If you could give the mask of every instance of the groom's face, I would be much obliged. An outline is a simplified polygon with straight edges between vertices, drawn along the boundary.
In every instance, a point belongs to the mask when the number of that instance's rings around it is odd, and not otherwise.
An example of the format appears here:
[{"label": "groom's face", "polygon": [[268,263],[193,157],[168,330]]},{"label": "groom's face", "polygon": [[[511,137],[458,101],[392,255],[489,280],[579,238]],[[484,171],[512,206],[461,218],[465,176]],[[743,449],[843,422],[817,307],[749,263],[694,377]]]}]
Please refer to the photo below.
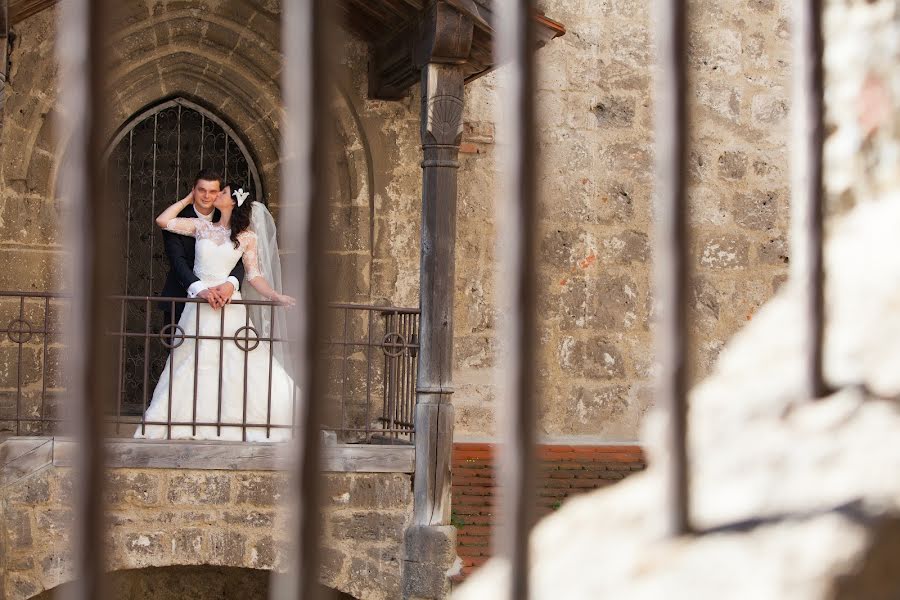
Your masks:
[{"label": "groom's face", "polygon": [[210,181],[199,179],[195,185],[193,193],[195,209],[198,207],[203,214],[207,214],[213,210],[213,204],[220,191],[220,185],[219,181]]}]

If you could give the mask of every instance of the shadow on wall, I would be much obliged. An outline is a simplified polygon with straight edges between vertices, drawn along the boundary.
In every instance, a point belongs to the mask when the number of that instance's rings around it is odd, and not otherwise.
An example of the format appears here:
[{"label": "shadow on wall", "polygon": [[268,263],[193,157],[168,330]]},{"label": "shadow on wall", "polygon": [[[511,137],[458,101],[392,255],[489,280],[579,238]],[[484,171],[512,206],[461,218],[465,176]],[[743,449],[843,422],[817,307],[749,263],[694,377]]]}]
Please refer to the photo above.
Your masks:
[{"label": "shadow on wall", "polygon": [[[175,566],[160,568],[150,568],[120,571],[109,574],[109,596],[118,600],[226,600],[237,598],[244,600],[268,600],[270,583],[269,579],[270,571],[242,568],[210,566]],[[35,596],[33,600],[57,600],[63,598],[71,584],[65,584]],[[356,600],[353,596],[324,586],[320,592],[321,600]]]}]

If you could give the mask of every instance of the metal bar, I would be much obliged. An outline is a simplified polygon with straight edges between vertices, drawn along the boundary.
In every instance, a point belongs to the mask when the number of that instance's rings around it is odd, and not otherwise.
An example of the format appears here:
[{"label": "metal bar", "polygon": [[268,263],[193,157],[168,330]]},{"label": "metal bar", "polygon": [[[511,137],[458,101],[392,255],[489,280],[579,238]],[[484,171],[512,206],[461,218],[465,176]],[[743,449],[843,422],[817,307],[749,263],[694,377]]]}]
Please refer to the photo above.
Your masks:
[{"label": "metal bar", "polygon": [[[156,225],[152,220],[155,219],[156,212],[155,205],[157,177],[158,145],[158,112],[154,116],[153,145],[152,177],[151,186],[151,233]],[[151,286],[153,281],[154,243],[156,236],[151,234],[150,239],[149,281]]]},{"label": "metal bar", "polygon": [[41,410],[40,414],[42,421],[41,433],[46,435],[43,425],[43,420],[46,416],[46,396],[48,372],[48,339],[50,302],[49,298],[44,298],[43,353],[43,357],[42,361],[43,369],[41,400]]},{"label": "metal bar", "polygon": [[501,290],[502,314],[507,315],[501,328],[504,345],[503,365],[499,370],[500,388],[506,410],[505,427],[498,471],[502,490],[502,525],[497,529],[495,542],[499,551],[510,562],[508,599],[520,599],[529,597],[528,563],[529,535],[535,519],[535,462],[537,386],[536,374],[538,341],[537,336],[537,201],[535,115],[535,66],[533,54],[535,45],[534,0],[513,0],[498,4],[498,48],[502,58],[511,62],[509,84],[504,111],[508,114],[510,144],[506,147],[505,189],[498,204],[498,252],[500,256]]},{"label": "metal bar", "polygon": [[[169,372],[168,393],[167,416],[167,420],[170,424],[167,428],[167,438],[171,439],[171,430],[172,412],[174,377],[174,361],[176,348],[172,347],[167,361]],[[175,304],[173,300],[170,306],[170,325],[175,325]],[[173,341],[175,330],[173,326],[170,330],[173,332]]]},{"label": "metal bar", "polygon": [[798,0],[795,5],[794,57],[795,65],[793,114],[794,112],[794,131],[792,217],[792,274],[799,281],[805,307],[802,327],[805,340],[803,352],[803,395],[809,398],[820,398],[829,393],[823,371],[824,305],[823,219],[824,192],[823,187],[824,93],[822,13],[822,0]]},{"label": "metal bar", "polygon": [[299,310],[291,311],[291,323],[299,341],[294,370],[302,396],[298,413],[299,433],[296,445],[297,457],[293,487],[296,510],[293,537],[296,553],[283,586],[279,586],[282,598],[311,600],[319,596],[319,577],[321,482],[321,396],[326,387],[323,370],[314,368],[314,359],[321,346],[326,303],[322,291],[326,289],[323,233],[326,229],[328,188],[326,183],[327,161],[331,136],[328,130],[333,52],[331,46],[338,47],[339,32],[333,16],[334,6],[332,0],[298,0],[283,4],[282,39],[285,66],[282,72],[285,103],[285,121],[282,154],[285,158],[282,173],[281,223],[284,239],[303,240],[294,258],[295,272],[284,279],[298,299]]},{"label": "metal bar", "polygon": [[246,427],[247,415],[247,401],[248,381],[249,349],[249,329],[250,323],[248,310],[244,307],[245,317],[244,342],[245,340],[244,353],[243,386],[242,415],[242,441],[247,441],[247,431]]},{"label": "metal bar", "polygon": [[201,112],[200,146],[200,169],[203,169],[204,158],[205,132],[204,134],[205,122],[205,114]]},{"label": "metal bar", "polygon": [[[121,409],[123,392],[124,376],[124,351],[126,338],[122,335],[119,345],[119,362],[118,367],[117,390],[116,413],[117,419],[121,419]],[[123,299],[120,303],[120,328],[123,332],[126,327],[126,313],[125,302]],[[117,436],[120,432],[120,428],[117,422],[116,431]]]},{"label": "metal bar", "polygon": [[[221,423],[222,415],[223,373],[224,347],[224,335],[225,313],[226,305],[220,309],[221,313],[220,318],[219,351],[218,388],[217,411],[217,423]],[[221,436],[221,427],[217,425],[217,436]],[[197,308],[199,313],[200,307]]]},{"label": "metal bar", "polygon": [[[21,333],[17,339],[17,379],[16,402],[16,435],[21,435],[19,421],[21,414],[21,402],[22,382],[23,376],[22,372],[23,346],[23,336]],[[21,329],[24,321],[24,308],[25,296],[20,298],[19,320]]]},{"label": "metal bar", "polygon": [[[146,414],[148,404],[149,386],[149,366],[150,324],[151,315],[150,308],[150,299],[148,296],[145,301],[145,331],[144,338],[143,393],[143,414]],[[142,420],[142,434],[146,433]]]},{"label": "metal bar", "polygon": [[75,600],[103,600],[106,596],[103,581],[104,564],[103,447],[102,414],[104,405],[114,396],[114,384],[107,371],[112,358],[101,324],[110,316],[102,301],[110,293],[115,272],[112,263],[116,258],[113,213],[106,204],[103,163],[105,99],[105,41],[109,39],[105,20],[111,11],[105,0],[71,0],[61,4],[57,50],[60,75],[60,139],[68,140],[68,160],[62,165],[61,184],[71,205],[67,225],[67,241],[72,253],[72,281],[80,282],[73,297],[72,317],[67,327],[68,347],[82,350],[69,353],[69,399],[76,441],[80,444],[74,467],[76,485],[72,553],[76,562],[69,597]]},{"label": "metal bar", "polygon": [[130,248],[131,207],[132,199],[133,165],[133,136],[134,132],[133,128],[129,133],[128,181],[127,207],[126,224],[126,253],[125,260],[126,262],[124,271],[125,275],[125,286],[123,290],[125,294],[129,294],[129,282]]},{"label": "metal bar", "polygon": [[[349,345],[343,345],[342,369],[341,382],[341,394],[340,405],[341,417],[340,422],[342,430],[346,425],[346,410],[347,380],[348,352]],[[349,309],[345,308],[343,310],[344,318],[343,339],[346,340],[348,335],[348,331]]]},{"label": "metal bar", "polygon": [[[366,418],[365,425],[367,429],[371,421],[371,394],[372,372],[372,358],[371,354],[372,346],[373,313],[371,311],[367,313],[368,317],[368,334],[367,336],[368,342],[366,346],[366,361],[367,365],[366,388]],[[366,443],[370,442],[370,433],[366,434]]]},{"label": "metal bar", "polygon": [[687,455],[687,403],[689,351],[689,311],[688,302],[690,233],[687,222],[688,209],[686,192],[688,167],[687,162],[689,122],[687,64],[687,15],[689,8],[685,0],[657,0],[657,42],[659,61],[656,96],[656,194],[657,198],[655,263],[657,293],[663,308],[657,328],[656,338],[661,369],[657,401],[669,411],[668,455],[670,459],[667,526],[670,536],[691,533],[689,498],[689,469]]},{"label": "metal bar", "polygon": [[180,170],[181,133],[182,113],[182,105],[179,103],[177,113],[176,154],[176,199],[181,199],[180,190],[180,179],[181,175]]},{"label": "metal bar", "polygon": [[[199,353],[200,339],[194,339],[194,362],[193,385],[192,421],[196,421],[197,417],[197,405],[198,383]],[[199,336],[200,328],[200,306],[197,304],[195,312],[195,332],[197,336]],[[196,435],[196,424],[192,428],[192,435]]]},{"label": "metal bar", "polygon": [[[271,424],[272,402],[272,390],[274,351],[274,342],[269,342],[268,378],[267,407],[267,418],[266,437],[269,437],[271,433],[269,425]],[[270,308],[270,315],[269,324],[275,324],[274,309],[274,304]]]}]

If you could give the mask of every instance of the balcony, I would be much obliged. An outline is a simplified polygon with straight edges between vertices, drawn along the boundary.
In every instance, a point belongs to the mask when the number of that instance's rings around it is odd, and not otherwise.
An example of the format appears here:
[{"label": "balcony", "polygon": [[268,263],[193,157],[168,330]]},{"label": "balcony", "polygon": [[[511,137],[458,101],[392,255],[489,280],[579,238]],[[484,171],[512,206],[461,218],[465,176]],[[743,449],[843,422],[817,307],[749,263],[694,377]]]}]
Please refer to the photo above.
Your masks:
[{"label": "balcony", "polygon": [[[271,409],[273,363],[281,351],[290,356],[293,340],[262,336],[249,317],[235,335],[185,332],[176,322],[162,323],[161,304],[197,303],[201,300],[136,296],[115,296],[106,301],[117,325],[106,332],[117,362],[108,369],[117,390],[105,412],[106,433],[112,438],[130,438],[150,427],[163,428],[169,439],[174,428],[222,432],[223,428],[240,431],[240,439],[246,442],[248,430],[265,431],[267,436],[278,428],[295,431],[293,413],[289,424],[277,424],[270,416],[258,423],[246,419],[248,394],[266,394]],[[326,441],[341,444],[410,445],[414,442],[414,412],[419,328],[419,309],[352,304],[332,304],[329,312],[327,340],[316,359],[316,368],[325,369],[328,375],[324,393],[317,400],[326,404],[322,428]],[[61,325],[71,301],[62,293],[0,292],[0,432],[10,436],[65,436],[65,376],[62,367],[67,350]],[[219,357],[218,390],[198,390],[195,376],[192,418],[172,419],[146,420],[145,413],[154,390],[165,369],[170,351],[185,344],[197,364],[201,352],[213,352]],[[236,346],[243,357],[244,373],[230,374],[243,382],[241,393],[244,407],[222,405],[223,353],[226,344]],[[269,389],[247,390],[246,366],[253,352],[264,354]],[[223,328],[227,311],[243,311],[241,306],[267,311],[272,315],[289,309],[266,302],[238,301],[221,309]],[[217,419],[198,418],[197,391],[218,396]],[[243,417],[236,419],[221,416],[237,413]],[[172,384],[167,391],[171,400]]]}]

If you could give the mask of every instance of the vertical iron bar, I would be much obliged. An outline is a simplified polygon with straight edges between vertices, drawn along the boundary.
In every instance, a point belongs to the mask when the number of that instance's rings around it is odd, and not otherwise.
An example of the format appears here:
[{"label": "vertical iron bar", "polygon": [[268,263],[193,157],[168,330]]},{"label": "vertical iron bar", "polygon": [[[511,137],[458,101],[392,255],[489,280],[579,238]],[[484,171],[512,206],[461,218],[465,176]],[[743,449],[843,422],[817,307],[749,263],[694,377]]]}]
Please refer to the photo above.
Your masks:
[{"label": "vertical iron bar", "polygon": [[145,333],[144,337],[143,386],[143,400],[142,423],[142,434],[145,433],[145,417],[148,405],[149,387],[150,339],[150,297],[145,298]]},{"label": "vertical iron bar", "polygon": [[339,47],[335,39],[340,33],[333,18],[334,4],[331,0],[298,0],[283,4],[282,39],[285,66],[282,71],[285,108],[280,222],[285,239],[300,240],[293,263],[295,270],[284,279],[298,300],[298,309],[290,312],[292,328],[296,335],[288,336],[299,341],[294,370],[302,396],[298,413],[299,431],[296,441],[296,465],[292,488],[295,508],[295,527],[293,533],[296,555],[292,560],[290,575],[279,588],[283,598],[311,600],[319,596],[319,560],[321,493],[320,471],[322,395],[326,388],[323,369],[314,367],[316,354],[322,347],[326,304],[323,290],[327,289],[323,253],[328,193],[326,164],[331,139],[329,109],[330,104],[332,61],[336,63],[333,49]]},{"label": "vertical iron bar", "polygon": [[[172,414],[174,377],[175,343],[174,334],[175,330],[174,326],[169,328],[173,333],[172,337],[169,343],[172,347],[170,348],[168,360],[167,359],[169,373],[168,394],[167,419],[167,439],[172,439]],[[175,324],[175,302],[173,299],[170,306],[170,326]]]},{"label": "vertical iron bar", "polygon": [[529,597],[528,564],[528,539],[535,517],[535,426],[537,397],[536,364],[538,347],[536,297],[537,194],[535,120],[535,66],[533,54],[535,46],[534,0],[511,0],[497,5],[499,19],[498,46],[501,58],[512,62],[505,111],[508,116],[509,140],[505,156],[505,189],[498,204],[498,250],[501,262],[499,272],[506,275],[500,278],[504,319],[501,339],[507,345],[499,375],[506,424],[500,455],[499,471],[502,493],[502,525],[497,531],[497,548],[510,564],[508,598],[517,600]]},{"label": "vertical iron bar", "polygon": [[689,353],[689,330],[688,288],[690,275],[688,250],[690,237],[687,221],[687,151],[689,125],[687,59],[687,43],[688,3],[684,0],[657,0],[657,41],[659,63],[656,96],[656,194],[658,204],[656,214],[657,239],[654,258],[657,290],[662,311],[657,328],[657,349],[661,367],[658,402],[669,411],[668,451],[669,465],[667,530],[671,536],[691,533],[689,498],[689,470],[687,452],[687,404]]},{"label": "vertical iron bar", "polygon": [[[154,244],[156,235],[153,235],[155,226],[153,220],[157,214],[155,207],[155,203],[157,183],[158,140],[158,117],[159,113],[154,113],[153,147],[152,175],[151,188],[151,224],[150,247],[149,274],[149,280],[151,287],[153,284]],[[148,294],[152,293],[152,290],[147,290]]]},{"label": "vertical iron bar", "polygon": [[[243,388],[242,413],[242,441],[247,442],[247,400],[248,384],[249,342],[249,312],[246,305],[242,305],[245,313],[245,327],[244,331],[245,341],[244,351]],[[234,341],[237,343],[237,336]]]},{"label": "vertical iron bar", "polygon": [[129,291],[128,287],[129,283],[130,251],[131,204],[132,198],[133,164],[133,142],[134,128],[129,133],[128,181],[127,207],[126,224],[125,268],[124,270],[125,280],[124,294],[128,295]]},{"label": "vertical iron bar", "polygon": [[45,428],[46,424],[46,396],[48,372],[48,342],[50,333],[49,326],[49,321],[50,299],[48,295],[44,300],[44,324],[43,328],[44,332],[43,339],[43,369],[41,399],[41,435],[47,435]]},{"label": "vertical iron bar", "polygon": [[[221,307],[220,324],[219,347],[218,389],[217,414],[216,424],[217,430],[217,436],[221,436],[222,415],[223,371],[224,349],[224,335],[225,313],[226,306]],[[198,305],[198,311],[202,308]]]},{"label": "vertical iron bar", "polygon": [[369,444],[371,433],[370,429],[371,417],[371,395],[372,373],[372,355],[371,357],[373,342],[372,336],[373,328],[373,309],[367,309],[366,313],[368,317],[368,330],[366,348],[366,364],[367,368],[366,387],[366,408],[365,412],[366,418],[364,426],[365,432],[365,441]]},{"label": "vertical iron bar", "polygon": [[24,304],[25,296],[20,296],[19,323],[19,328],[22,332],[18,334],[17,349],[17,376],[16,399],[16,435],[21,435],[20,426],[21,428],[21,405],[22,383],[23,378],[22,373],[22,368],[24,329]]},{"label": "vertical iron bar", "polygon": [[340,407],[341,415],[340,426],[343,431],[346,427],[346,405],[347,383],[348,352],[349,346],[348,331],[349,309],[345,307],[342,309],[344,314],[344,324],[342,342],[342,354],[341,396]]},{"label": "vertical iron bar", "polygon": [[200,169],[203,169],[204,158],[205,132],[204,134],[205,124],[205,114],[201,113],[201,119],[200,142]]},{"label": "vertical iron bar", "polygon": [[180,168],[181,134],[182,112],[182,105],[178,103],[177,121],[176,146],[176,199],[180,199]]},{"label": "vertical iron bar", "polygon": [[[195,303],[195,319],[194,358],[193,391],[192,418],[192,435],[196,435],[198,381],[199,356],[200,334],[200,305]],[[184,310],[188,307],[185,305]]]},{"label": "vertical iron bar", "polygon": [[[390,409],[389,400],[391,391],[389,381],[391,370],[391,358],[390,354],[394,350],[385,351],[386,349],[383,342],[382,347],[383,366],[382,383],[382,427],[384,427],[387,419],[390,415]],[[391,313],[383,313],[383,321],[385,324],[385,334],[391,333]],[[383,337],[383,340],[387,339]]]},{"label": "vertical iron bar", "polygon": [[824,300],[823,227],[824,209],[823,168],[824,118],[824,93],[822,13],[822,0],[797,0],[795,7],[795,19],[794,52],[795,66],[793,111],[794,115],[793,189],[792,204],[793,221],[792,230],[792,272],[799,281],[805,307],[803,333],[805,337],[803,371],[803,395],[808,398],[821,398],[828,393],[823,371]]},{"label": "vertical iron bar", "polygon": [[[266,433],[266,438],[270,437],[271,433],[272,393],[274,350],[274,326],[273,326],[269,333],[270,340],[269,345],[268,376],[268,383]],[[274,303],[270,307],[270,316],[269,323],[275,324],[274,311]],[[283,352],[282,356],[287,354]]]},{"label": "vertical iron bar", "polygon": [[117,387],[116,418],[116,434],[119,435],[121,427],[121,407],[123,399],[124,371],[124,352],[126,336],[125,337],[126,329],[126,300],[123,298],[120,305],[120,321],[119,334],[120,336]]},{"label": "vertical iron bar", "polygon": [[224,153],[224,162],[223,177],[227,186],[228,183],[228,147],[230,138],[228,134],[225,132]]},{"label": "vertical iron bar", "polygon": [[67,347],[80,350],[68,353],[68,391],[75,438],[79,449],[75,454],[74,528],[72,549],[75,565],[69,596],[72,600],[103,600],[106,596],[103,581],[104,564],[103,447],[102,415],[104,407],[116,391],[108,373],[109,365],[114,358],[105,335],[110,313],[102,303],[112,290],[116,256],[112,220],[114,216],[106,203],[103,165],[105,98],[105,41],[108,37],[105,19],[111,9],[104,0],[70,0],[62,4],[58,27],[57,53],[60,75],[60,139],[68,140],[68,160],[63,162],[60,186],[70,204],[66,235],[72,258],[71,267],[72,280],[78,282],[73,298],[72,316],[67,325]]}]

